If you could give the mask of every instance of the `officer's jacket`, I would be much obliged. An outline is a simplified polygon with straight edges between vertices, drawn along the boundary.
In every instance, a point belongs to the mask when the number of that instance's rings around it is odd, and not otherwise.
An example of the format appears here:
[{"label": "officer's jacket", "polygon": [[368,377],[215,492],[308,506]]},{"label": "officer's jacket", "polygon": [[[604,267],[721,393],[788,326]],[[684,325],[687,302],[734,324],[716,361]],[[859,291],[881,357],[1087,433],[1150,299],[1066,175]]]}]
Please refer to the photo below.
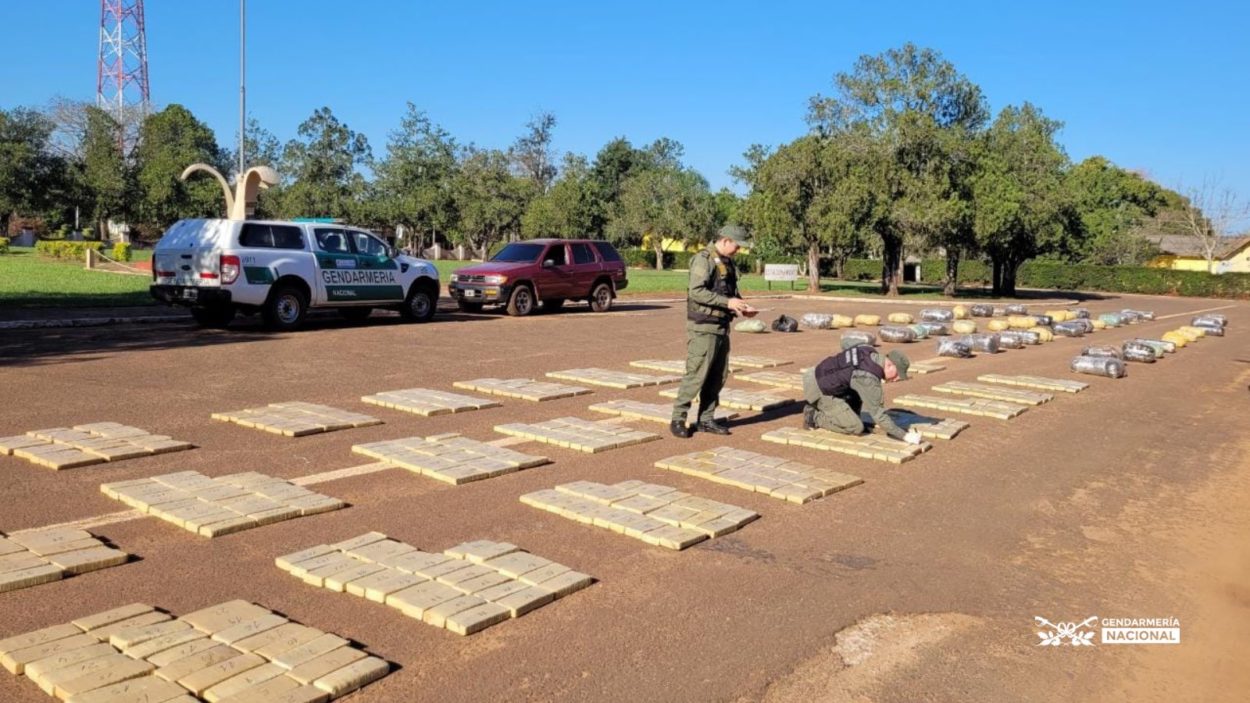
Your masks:
[{"label": "officer's jacket", "polygon": [[728,306],[728,300],[739,296],[737,271],[733,259],[718,255],[713,244],[695,254],[690,262],[687,307],[687,327],[693,331],[725,334],[734,315]]}]

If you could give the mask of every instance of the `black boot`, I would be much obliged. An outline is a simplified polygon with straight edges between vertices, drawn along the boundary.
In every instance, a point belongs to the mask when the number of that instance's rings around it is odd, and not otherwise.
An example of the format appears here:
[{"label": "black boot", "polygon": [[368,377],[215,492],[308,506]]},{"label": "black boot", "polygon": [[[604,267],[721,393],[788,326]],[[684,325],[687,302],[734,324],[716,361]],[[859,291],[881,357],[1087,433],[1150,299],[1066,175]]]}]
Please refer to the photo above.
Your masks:
[{"label": "black boot", "polygon": [[803,410],[803,425],[804,429],[809,430],[816,429],[815,414],[816,416],[816,407],[808,403]]},{"label": "black boot", "polygon": [[701,421],[698,425],[699,431],[715,435],[729,435],[731,434],[727,426],[724,425],[712,420],[705,421]]},{"label": "black boot", "polygon": [[673,436],[680,438],[691,438],[692,432],[683,418],[682,420],[675,420],[670,423],[670,430]]}]

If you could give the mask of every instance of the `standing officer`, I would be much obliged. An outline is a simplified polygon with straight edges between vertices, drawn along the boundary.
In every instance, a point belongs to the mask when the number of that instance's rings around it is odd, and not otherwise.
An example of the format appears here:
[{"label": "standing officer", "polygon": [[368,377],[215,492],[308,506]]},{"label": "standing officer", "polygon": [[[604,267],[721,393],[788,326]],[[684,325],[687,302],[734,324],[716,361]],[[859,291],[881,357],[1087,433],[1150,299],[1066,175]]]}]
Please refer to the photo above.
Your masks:
[{"label": "standing officer", "polygon": [[752,318],[757,311],[739,297],[737,272],[732,258],[749,240],[746,230],[738,225],[726,225],[718,231],[716,241],[696,254],[690,261],[687,307],[687,352],[686,371],[674,405],[670,430],[675,437],[690,438],[692,430],[687,424],[687,415],[695,398],[699,400],[699,418],[697,429],[711,434],[729,435],[729,428],[715,421],[715,412],[719,404],[719,395],[728,374],[729,340],[729,326],[736,313]]}]

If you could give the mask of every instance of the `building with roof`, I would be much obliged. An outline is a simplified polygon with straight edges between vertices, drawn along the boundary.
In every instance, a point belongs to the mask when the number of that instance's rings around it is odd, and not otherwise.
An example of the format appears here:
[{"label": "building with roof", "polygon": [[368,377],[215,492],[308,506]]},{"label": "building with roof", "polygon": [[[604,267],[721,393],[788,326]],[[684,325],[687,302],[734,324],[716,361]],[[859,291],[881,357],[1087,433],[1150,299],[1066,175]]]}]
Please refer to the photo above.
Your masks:
[{"label": "building with roof", "polygon": [[1250,273],[1250,235],[1223,238],[1216,246],[1213,259],[1209,268],[1201,241],[1195,237],[1182,235],[1149,235],[1145,238],[1162,252],[1149,262],[1147,266],[1187,271],[1209,271],[1215,273]]}]

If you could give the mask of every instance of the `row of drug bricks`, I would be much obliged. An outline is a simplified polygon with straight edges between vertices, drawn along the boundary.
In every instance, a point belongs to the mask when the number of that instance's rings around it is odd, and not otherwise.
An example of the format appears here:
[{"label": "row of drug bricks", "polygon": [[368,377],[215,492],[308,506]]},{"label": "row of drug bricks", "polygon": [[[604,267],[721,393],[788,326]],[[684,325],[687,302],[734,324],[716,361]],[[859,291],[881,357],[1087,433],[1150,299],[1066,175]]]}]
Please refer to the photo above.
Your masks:
[{"label": "row of drug bricks", "polygon": [[[0,660],[12,673],[24,673],[50,694],[71,700],[108,701],[162,695],[210,700],[324,700],[343,695],[387,673],[390,666],[341,638],[294,623],[257,605],[236,603],[213,606],[245,612],[214,631],[141,605],[79,619],[109,620],[110,613],[128,615],[94,636],[72,622],[0,641]],[[317,545],[276,559],[278,566],[306,583],[385,604],[405,615],[459,634],[469,634],[523,614],[590,585],[594,578],[511,545],[480,540],[432,554],[374,532],[341,543]],[[137,509],[208,537],[344,507],[343,502],[282,480],[251,472],[211,478],[192,471],[102,485],[102,492]],[[608,485],[579,481],[521,496],[527,505],[676,550],[738,529],[760,516],[752,511],[637,480]],[[660,460],[657,466],[797,503],[804,503],[863,482],[854,476],[727,446]],[[357,452],[455,485],[548,463],[547,459],[452,434],[355,446]],[[10,590],[123,563],[128,555],[82,530],[50,529],[0,536],[0,590]],[[190,444],[115,423],[33,431],[0,441],[0,450],[55,469],[192,448]],[[896,403],[1007,419],[1051,396],[1019,388],[1077,392],[1085,385],[1040,377],[984,375],[981,384],[949,382],[939,389],[952,397],[900,399]],[[282,403],[218,415],[213,418],[291,436],[378,424],[375,418],[307,403]],[[608,423],[563,418],[533,425],[500,425],[501,433],[595,453],[659,437]],[[825,432],[786,429],[764,434],[766,440],[900,463],[923,451],[882,437],[848,437]],[[499,405],[489,400],[427,389],[408,389],[365,397],[366,402],[425,415],[461,412]],[[501,396],[540,400],[589,393],[589,389],[526,379],[480,379],[455,385]],[[549,376],[615,388],[662,385],[677,379],[598,369],[574,369]],[[896,420],[944,440],[954,437],[967,423],[897,410]],[[591,407],[624,418],[663,420],[663,406],[614,400]],[[781,379],[776,371],[740,376],[789,391],[797,390],[797,373]],[[734,370],[781,367],[790,363],[759,357],[737,357]],[[634,364],[642,368],[670,367],[676,362],[644,360]],[[756,409],[769,402],[752,396],[744,407]]]}]

